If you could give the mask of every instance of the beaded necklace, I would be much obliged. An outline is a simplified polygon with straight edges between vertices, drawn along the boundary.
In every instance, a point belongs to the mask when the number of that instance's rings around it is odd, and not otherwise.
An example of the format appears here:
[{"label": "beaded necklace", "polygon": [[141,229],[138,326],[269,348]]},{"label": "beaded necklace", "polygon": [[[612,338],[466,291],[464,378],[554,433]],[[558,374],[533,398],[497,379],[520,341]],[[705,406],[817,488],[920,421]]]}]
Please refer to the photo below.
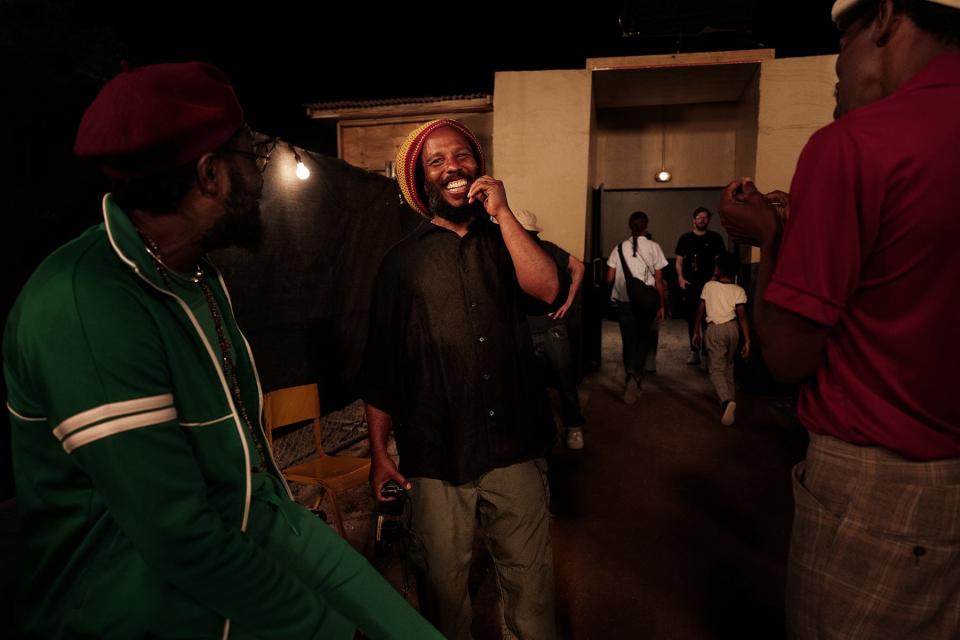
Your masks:
[{"label": "beaded necklace", "polygon": [[198,263],[192,276],[184,276],[163,262],[158,245],[142,231],[138,230],[145,243],[145,247],[166,287],[171,293],[173,292],[171,275],[182,281],[199,285],[212,317],[220,348],[224,374],[236,407],[255,443],[259,459],[258,464],[253,467],[253,471],[265,470],[267,457],[265,451],[266,445],[261,441],[260,430],[256,428],[250,418],[242,398],[238,377],[229,341],[226,339],[221,312],[210,287],[205,281],[202,267]]}]

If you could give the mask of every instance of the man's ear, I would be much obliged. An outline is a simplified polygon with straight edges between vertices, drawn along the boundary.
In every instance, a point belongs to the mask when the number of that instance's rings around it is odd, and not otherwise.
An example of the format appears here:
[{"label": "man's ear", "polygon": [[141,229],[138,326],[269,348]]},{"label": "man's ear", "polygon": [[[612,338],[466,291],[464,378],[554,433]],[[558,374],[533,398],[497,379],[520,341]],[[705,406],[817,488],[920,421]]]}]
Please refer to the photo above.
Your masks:
[{"label": "man's ear", "polygon": [[220,192],[221,188],[220,182],[226,176],[219,161],[220,159],[217,154],[211,152],[203,155],[197,162],[196,166],[197,184],[198,188],[203,195],[210,196],[215,196]]},{"label": "man's ear", "polygon": [[878,47],[884,47],[895,33],[899,27],[904,14],[894,12],[893,7],[893,0],[881,0],[876,18],[873,25],[872,37],[875,45]]}]

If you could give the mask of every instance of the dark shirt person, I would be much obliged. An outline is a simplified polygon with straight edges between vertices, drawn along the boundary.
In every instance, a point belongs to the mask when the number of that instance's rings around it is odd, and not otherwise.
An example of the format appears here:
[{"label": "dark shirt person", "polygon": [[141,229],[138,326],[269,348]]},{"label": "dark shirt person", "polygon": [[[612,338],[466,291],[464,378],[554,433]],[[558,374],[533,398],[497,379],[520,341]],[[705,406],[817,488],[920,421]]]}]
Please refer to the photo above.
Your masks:
[{"label": "dark shirt person", "polygon": [[[467,127],[454,120],[435,120],[412,131],[397,153],[397,178],[406,202],[425,217],[422,223],[385,254],[375,282],[365,364],[365,399],[372,453],[371,486],[379,500],[384,482],[393,479],[410,490],[412,514],[412,559],[422,573],[422,611],[449,639],[470,638],[471,608],[467,584],[476,526],[482,531],[496,566],[506,628],[517,638],[555,638],[552,556],[549,534],[545,455],[555,438],[552,417],[531,344],[526,316],[556,310],[567,296],[567,284],[551,258],[522,227],[508,206],[503,184],[486,174],[480,145]],[[386,454],[387,436],[394,429],[400,461],[399,469]]]},{"label": "dark shirt person", "polygon": [[527,209],[519,209],[516,213],[517,219],[526,230],[535,235],[544,249],[554,260],[560,272],[566,271],[570,277],[570,288],[565,302],[555,312],[527,317],[535,352],[543,367],[547,385],[558,390],[560,405],[560,416],[565,433],[565,441],[568,449],[579,450],[584,447],[583,427],[585,423],[580,404],[577,386],[577,376],[569,331],[566,318],[576,298],[585,273],[585,265],[556,244],[539,239],[539,233],[543,230],[538,226],[536,215]]},{"label": "dark shirt person", "polygon": [[692,212],[693,229],[680,236],[675,251],[675,267],[682,298],[684,316],[688,325],[688,336],[691,352],[687,364],[700,364],[700,349],[694,346],[693,337],[696,327],[695,319],[703,287],[713,276],[718,257],[726,251],[722,235],[708,229],[711,219],[711,212],[704,207],[699,207]]}]

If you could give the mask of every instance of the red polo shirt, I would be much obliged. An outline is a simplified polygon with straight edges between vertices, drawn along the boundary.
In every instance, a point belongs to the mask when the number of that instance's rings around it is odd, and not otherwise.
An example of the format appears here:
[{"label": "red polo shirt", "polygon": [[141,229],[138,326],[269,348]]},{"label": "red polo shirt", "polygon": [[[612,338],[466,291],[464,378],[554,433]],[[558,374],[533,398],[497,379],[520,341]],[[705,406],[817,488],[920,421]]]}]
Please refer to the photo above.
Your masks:
[{"label": "red polo shirt", "polygon": [[813,432],[831,435],[854,444],[879,445],[911,459],[926,460],[960,457],[960,336],[955,329],[960,310],[960,54],[942,54],[886,99],[855,110],[814,134],[801,154],[791,188],[791,217],[785,229],[778,266],[764,299],[833,329],[827,340],[824,365],[802,387],[798,410],[801,421]]}]

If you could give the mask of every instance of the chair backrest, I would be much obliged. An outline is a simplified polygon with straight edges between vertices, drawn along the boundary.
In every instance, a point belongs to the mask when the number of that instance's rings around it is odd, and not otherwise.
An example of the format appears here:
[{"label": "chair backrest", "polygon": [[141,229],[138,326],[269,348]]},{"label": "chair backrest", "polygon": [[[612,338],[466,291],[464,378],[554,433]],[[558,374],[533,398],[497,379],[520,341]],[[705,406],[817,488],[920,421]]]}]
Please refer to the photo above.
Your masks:
[{"label": "chair backrest", "polygon": [[308,384],[271,391],[264,395],[264,414],[267,437],[271,444],[273,439],[272,432],[276,429],[293,424],[310,421],[313,429],[315,445],[318,453],[323,455],[322,440],[322,433],[320,419],[320,405],[318,388],[316,384]]}]

